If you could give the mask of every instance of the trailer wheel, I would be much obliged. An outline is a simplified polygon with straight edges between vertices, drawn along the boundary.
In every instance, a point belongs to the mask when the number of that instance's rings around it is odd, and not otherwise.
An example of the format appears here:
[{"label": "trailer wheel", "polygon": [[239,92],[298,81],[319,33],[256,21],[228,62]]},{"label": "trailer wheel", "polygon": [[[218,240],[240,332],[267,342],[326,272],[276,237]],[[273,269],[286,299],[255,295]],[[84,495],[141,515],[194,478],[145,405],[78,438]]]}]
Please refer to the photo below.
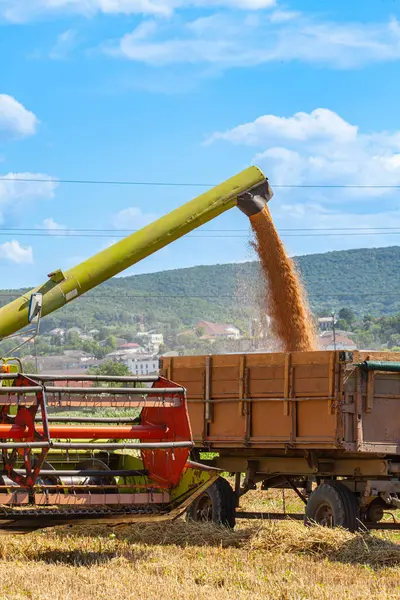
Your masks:
[{"label": "trailer wheel", "polygon": [[208,489],[191,504],[187,511],[187,520],[198,522],[212,522],[232,528],[235,526],[235,515],[236,507],[235,496],[232,488],[226,479],[219,477]]},{"label": "trailer wheel", "polygon": [[306,506],[305,517],[305,525],[318,524],[327,527],[342,527],[352,532],[357,531],[358,513],[358,504],[355,494],[344,485],[338,481],[331,481],[319,485],[311,495]]}]

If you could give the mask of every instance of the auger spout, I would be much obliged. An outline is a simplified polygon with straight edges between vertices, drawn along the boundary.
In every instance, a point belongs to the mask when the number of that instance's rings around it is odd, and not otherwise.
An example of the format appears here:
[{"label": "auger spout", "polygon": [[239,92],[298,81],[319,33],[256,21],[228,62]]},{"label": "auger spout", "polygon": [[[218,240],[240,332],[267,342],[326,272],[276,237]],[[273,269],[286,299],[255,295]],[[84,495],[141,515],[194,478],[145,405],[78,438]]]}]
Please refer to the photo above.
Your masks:
[{"label": "auger spout", "polygon": [[237,205],[247,216],[251,216],[263,208],[273,195],[267,179],[259,168],[252,166],[145,227],[65,272],[57,270],[49,274],[49,278],[45,283],[30,291],[0,309],[0,339],[12,334],[27,326],[29,322],[28,316],[30,300],[34,293],[42,293],[42,304],[41,317],[49,314],[128,268],[150,255]]}]

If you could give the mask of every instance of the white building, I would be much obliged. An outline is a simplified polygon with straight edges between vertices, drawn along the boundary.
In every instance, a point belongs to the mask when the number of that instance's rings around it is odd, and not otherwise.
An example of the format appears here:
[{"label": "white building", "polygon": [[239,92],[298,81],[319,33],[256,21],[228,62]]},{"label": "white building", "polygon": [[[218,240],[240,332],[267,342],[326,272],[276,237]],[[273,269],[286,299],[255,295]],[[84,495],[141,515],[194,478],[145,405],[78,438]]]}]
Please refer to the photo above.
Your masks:
[{"label": "white building", "polygon": [[241,333],[239,329],[235,326],[231,324],[226,324],[214,323],[203,320],[197,323],[196,329],[202,331],[203,333],[202,337],[206,339],[214,339],[219,338],[232,339],[237,340],[241,338]]},{"label": "white building", "polygon": [[63,341],[65,337],[65,330],[60,328],[55,328],[55,329],[50,330],[48,335],[54,340],[57,339],[61,341]]},{"label": "white building", "polygon": [[126,365],[133,375],[157,375],[159,371],[159,361],[158,356],[150,355],[136,355],[133,353],[114,352],[106,356],[106,359],[111,359]]},{"label": "white building", "polygon": [[148,337],[150,344],[159,346],[164,343],[164,341],[163,334],[159,333],[150,333]]},{"label": "white building", "polygon": [[152,331],[146,332],[138,332],[136,336],[143,338],[148,347],[155,351],[154,352],[158,353],[160,347],[164,342],[163,334]]},{"label": "white building", "polygon": [[155,356],[147,358],[137,358],[129,357],[124,361],[130,370],[134,375],[157,375],[159,372],[159,361],[158,357]]}]

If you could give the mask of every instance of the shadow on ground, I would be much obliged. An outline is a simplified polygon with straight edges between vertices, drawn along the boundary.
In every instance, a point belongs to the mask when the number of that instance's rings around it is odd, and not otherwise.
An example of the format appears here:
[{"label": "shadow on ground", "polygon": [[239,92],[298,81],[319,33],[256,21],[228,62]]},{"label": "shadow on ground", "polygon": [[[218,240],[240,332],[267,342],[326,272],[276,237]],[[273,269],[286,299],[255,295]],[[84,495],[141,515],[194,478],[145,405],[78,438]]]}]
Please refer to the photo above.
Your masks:
[{"label": "shadow on ground", "polygon": [[149,553],[145,551],[128,548],[122,551],[118,549],[114,551],[108,550],[99,551],[85,550],[81,550],[77,549],[73,550],[56,549],[43,551],[37,554],[35,560],[49,564],[61,564],[82,567],[88,567],[106,564],[115,559],[122,558],[129,560],[130,564],[140,561],[145,560]]},{"label": "shadow on ground", "polygon": [[359,533],[353,534],[341,529],[334,530],[321,527],[305,527],[299,522],[264,522],[240,527],[234,531],[211,524],[192,523],[179,520],[173,523],[129,525],[116,526],[112,529],[102,526],[94,526],[82,529],[76,527],[62,528],[55,534],[61,538],[68,536],[103,539],[115,535],[116,540],[132,548],[142,545],[148,548],[158,546],[240,548],[248,550],[312,556],[316,559],[327,558],[332,561],[354,564],[362,564],[377,568],[400,565],[400,545],[384,534]]}]

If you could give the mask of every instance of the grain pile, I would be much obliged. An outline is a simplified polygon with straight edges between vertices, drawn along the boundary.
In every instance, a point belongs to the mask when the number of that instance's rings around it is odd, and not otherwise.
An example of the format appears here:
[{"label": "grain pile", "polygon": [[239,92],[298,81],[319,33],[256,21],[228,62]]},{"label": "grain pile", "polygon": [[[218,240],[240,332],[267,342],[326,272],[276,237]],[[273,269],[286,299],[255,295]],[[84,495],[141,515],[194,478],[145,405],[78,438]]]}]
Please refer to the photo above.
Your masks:
[{"label": "grain pile", "polygon": [[266,206],[262,211],[250,217],[251,224],[256,240],[254,245],[259,257],[265,282],[266,291],[265,296],[266,310],[271,320],[271,332],[281,341],[283,351],[310,351],[315,349],[315,336],[313,322],[308,307],[305,294],[292,260],[287,256],[283,245],[275,228],[268,208]]}]

